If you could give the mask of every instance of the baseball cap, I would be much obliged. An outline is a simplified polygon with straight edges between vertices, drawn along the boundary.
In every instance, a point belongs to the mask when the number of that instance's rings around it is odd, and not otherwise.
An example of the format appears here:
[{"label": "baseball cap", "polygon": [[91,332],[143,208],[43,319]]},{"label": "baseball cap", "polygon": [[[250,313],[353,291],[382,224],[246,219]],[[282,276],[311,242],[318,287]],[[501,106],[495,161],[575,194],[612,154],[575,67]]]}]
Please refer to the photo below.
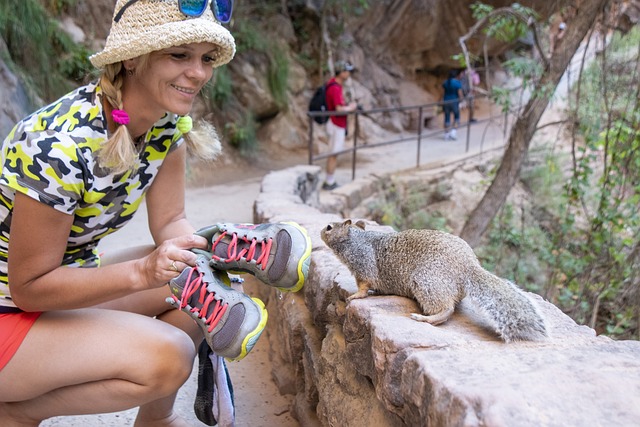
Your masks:
[{"label": "baseball cap", "polygon": [[356,69],[351,63],[347,61],[340,60],[335,62],[335,72],[338,73],[345,71],[350,71],[348,72],[356,71]]}]

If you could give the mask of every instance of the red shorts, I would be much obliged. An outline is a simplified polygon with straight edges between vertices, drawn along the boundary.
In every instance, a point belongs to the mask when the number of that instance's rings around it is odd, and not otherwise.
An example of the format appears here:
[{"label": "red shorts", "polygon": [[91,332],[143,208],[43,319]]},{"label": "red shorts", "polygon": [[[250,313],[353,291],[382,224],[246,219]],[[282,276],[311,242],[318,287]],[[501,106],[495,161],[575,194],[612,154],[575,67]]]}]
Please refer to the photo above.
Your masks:
[{"label": "red shorts", "polygon": [[34,323],[42,313],[40,312],[21,312],[17,313],[0,314],[0,370],[2,370],[16,352]]}]

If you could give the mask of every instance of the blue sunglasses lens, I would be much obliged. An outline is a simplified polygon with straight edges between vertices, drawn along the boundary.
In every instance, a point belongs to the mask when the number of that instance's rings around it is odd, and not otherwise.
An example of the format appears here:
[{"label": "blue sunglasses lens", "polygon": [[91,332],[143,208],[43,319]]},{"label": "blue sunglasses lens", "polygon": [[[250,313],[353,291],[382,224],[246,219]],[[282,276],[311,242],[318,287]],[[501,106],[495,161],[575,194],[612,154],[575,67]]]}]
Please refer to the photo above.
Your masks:
[{"label": "blue sunglasses lens", "polygon": [[[179,6],[180,10],[184,15],[192,17],[198,17],[203,14],[209,2],[208,0],[179,0]],[[216,19],[222,23],[226,23],[230,22],[232,13],[233,4],[233,0],[212,0],[212,10]]]},{"label": "blue sunglasses lens", "polygon": [[233,0],[213,0],[212,3],[213,8],[216,19],[222,23],[226,23],[230,22],[232,13],[233,4]]},{"label": "blue sunglasses lens", "polygon": [[204,12],[208,4],[208,0],[181,0],[179,3],[180,10],[184,15],[192,17],[197,17],[201,16]]}]

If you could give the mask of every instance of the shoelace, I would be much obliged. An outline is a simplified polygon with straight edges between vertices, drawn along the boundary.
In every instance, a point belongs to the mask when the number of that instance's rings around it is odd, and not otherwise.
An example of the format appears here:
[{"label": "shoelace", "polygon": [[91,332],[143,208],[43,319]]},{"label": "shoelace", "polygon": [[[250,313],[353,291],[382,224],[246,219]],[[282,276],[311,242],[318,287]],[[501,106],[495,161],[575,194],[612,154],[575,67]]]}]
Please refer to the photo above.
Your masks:
[{"label": "shoelace", "polygon": [[[245,237],[239,239],[237,234],[233,232],[227,251],[227,257],[224,261],[228,263],[241,260],[243,258],[249,261],[252,260],[256,253],[258,242],[255,237],[250,240]],[[256,260],[256,264],[265,270],[267,266],[268,257],[272,246],[272,239],[270,238],[266,241],[259,242],[261,243],[261,251],[260,255]],[[227,234],[226,230],[220,235],[212,245],[212,252],[215,253],[215,249],[218,244]],[[249,244],[249,248],[245,248],[238,251],[239,246],[238,245],[239,241]],[[214,255],[211,257],[216,260],[221,260],[220,256]]]},{"label": "shoelace", "polygon": [[[196,307],[192,307],[190,311],[197,314],[198,317],[205,318],[205,324],[209,324],[208,332],[211,332],[216,326],[226,311],[228,305],[214,298],[215,293],[207,291],[206,282],[203,281],[204,273],[199,273],[197,277],[192,277],[197,268],[193,268],[189,273],[185,286],[181,294],[181,298],[173,297],[180,305],[181,309],[186,307],[190,298],[199,290],[200,291],[197,302],[202,305],[200,308]],[[210,314],[207,316],[208,309],[213,301],[216,301]]]}]

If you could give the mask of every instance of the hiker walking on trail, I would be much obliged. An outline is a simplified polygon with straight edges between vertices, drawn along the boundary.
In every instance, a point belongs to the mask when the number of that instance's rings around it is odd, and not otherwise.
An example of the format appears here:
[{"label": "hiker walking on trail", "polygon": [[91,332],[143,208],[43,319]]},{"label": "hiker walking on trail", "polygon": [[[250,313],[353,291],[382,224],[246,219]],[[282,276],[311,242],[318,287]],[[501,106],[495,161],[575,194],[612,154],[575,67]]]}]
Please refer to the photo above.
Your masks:
[{"label": "hiker walking on trail", "polygon": [[[337,61],[335,65],[335,76],[325,85],[327,110],[347,113],[357,110],[357,103],[354,101],[347,104],[344,99],[343,88],[344,83],[348,80],[355,68],[351,63],[344,61]],[[328,121],[326,126],[329,139],[329,149],[331,153],[338,153],[344,149],[347,130],[347,114],[342,115],[332,115]],[[327,158],[325,180],[322,186],[322,190],[332,190],[338,187],[334,174],[337,166],[337,154]]]},{"label": "hiker walking on trail", "polygon": [[460,110],[459,106],[464,96],[462,90],[462,85],[458,77],[460,73],[456,70],[451,70],[447,79],[442,85],[444,91],[442,100],[444,116],[445,140],[456,140],[457,138],[456,130],[460,123]]},{"label": "hiker walking on trail", "polygon": [[469,111],[469,122],[473,123],[478,121],[474,118],[475,102],[475,93],[476,89],[480,83],[480,77],[476,70],[472,68],[468,70],[464,68],[459,75],[459,79],[461,83],[465,106]]},{"label": "hiker walking on trail", "polygon": [[[232,0],[181,1],[117,0],[110,31],[104,49],[89,58],[101,72],[99,79],[77,89],[19,121],[3,142],[0,154],[0,392],[0,423],[4,426],[36,426],[50,417],[113,412],[139,407],[134,425],[182,427],[189,425],[173,409],[177,391],[190,376],[198,349],[202,371],[214,375],[198,390],[194,409],[199,419],[209,425],[233,425],[233,404],[222,357],[239,360],[251,350],[266,325],[267,315],[262,302],[228,286],[230,280],[225,270],[244,271],[281,290],[298,291],[304,283],[311,247],[306,231],[293,223],[250,225],[219,224],[196,231],[185,215],[185,177],[187,149],[205,159],[218,155],[220,144],[206,125],[194,130],[189,115],[197,94],[212,76],[214,68],[229,62],[235,54],[235,39],[222,24],[231,21]],[[154,244],[102,256],[97,248],[100,239],[126,225],[144,200],[147,208],[148,225]]]}]

